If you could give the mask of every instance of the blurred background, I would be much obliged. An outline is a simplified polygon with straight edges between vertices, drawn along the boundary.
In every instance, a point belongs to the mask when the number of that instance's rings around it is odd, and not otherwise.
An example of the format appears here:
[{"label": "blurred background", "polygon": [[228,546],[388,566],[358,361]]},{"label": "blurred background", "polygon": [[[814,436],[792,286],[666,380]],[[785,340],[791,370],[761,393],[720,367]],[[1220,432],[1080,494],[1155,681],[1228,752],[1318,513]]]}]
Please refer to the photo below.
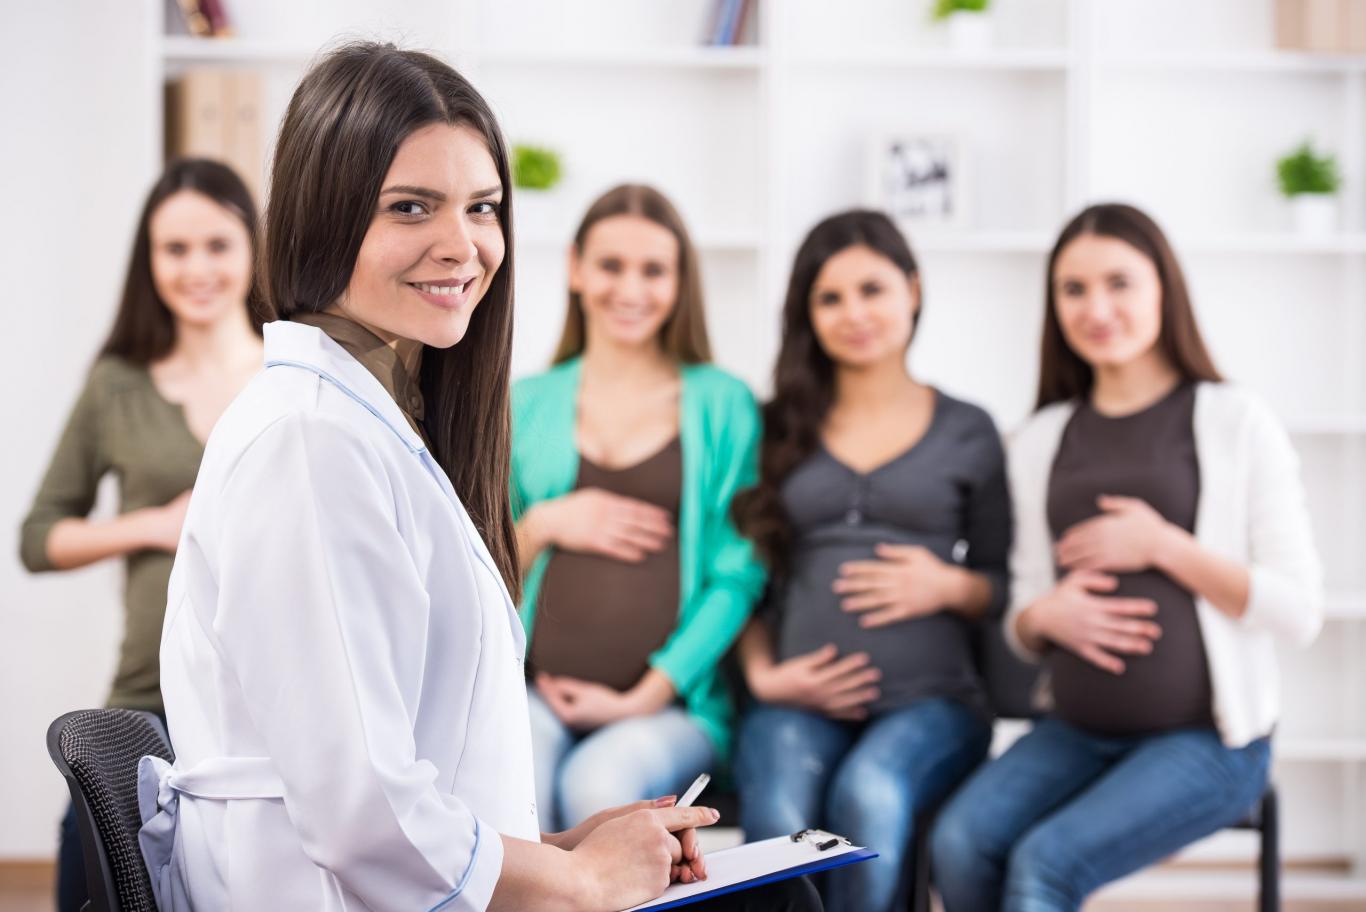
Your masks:
[{"label": "blurred background", "polygon": [[[270,145],[293,86],[318,51],[349,37],[377,37],[440,54],[468,75],[491,102],[519,156],[516,375],[545,367],[562,323],[567,243],[588,200],[623,179],[653,183],[677,201],[702,252],[710,327],[718,362],[766,394],[778,337],[777,317],[794,247],[816,219],[853,205],[886,208],[899,219],[922,263],[927,308],[909,358],[917,376],[988,407],[1003,430],[1017,426],[1033,402],[1046,253],[1066,217],[1089,201],[1123,200],[1149,210],[1172,236],[1191,283],[1198,314],[1221,370],[1269,400],[1290,428],[1301,456],[1330,590],[1328,626],[1310,651],[1283,655],[1285,712],[1275,743],[1287,909],[1366,909],[1366,332],[1366,1],[1344,0],[998,0],[938,21],[931,0],[293,0],[6,2],[0,10],[0,173],[9,214],[0,221],[7,357],[0,360],[4,439],[0,460],[0,909],[43,909],[65,788],[44,752],[43,731],[61,711],[102,704],[122,631],[117,563],[36,579],[16,559],[18,526],[115,307],[140,203],[169,153],[203,154],[232,162],[263,199]],[[1256,835],[1225,831],[1162,866],[1107,888],[1091,908],[1249,909],[1255,890]]]}]

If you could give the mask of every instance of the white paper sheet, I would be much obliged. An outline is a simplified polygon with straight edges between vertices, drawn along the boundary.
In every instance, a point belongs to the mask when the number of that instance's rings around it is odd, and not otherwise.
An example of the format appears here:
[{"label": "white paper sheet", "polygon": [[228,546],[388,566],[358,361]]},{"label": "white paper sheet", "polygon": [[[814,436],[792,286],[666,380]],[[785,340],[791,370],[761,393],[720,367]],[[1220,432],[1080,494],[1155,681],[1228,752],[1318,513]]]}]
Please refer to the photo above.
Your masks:
[{"label": "white paper sheet", "polygon": [[861,849],[857,846],[841,844],[823,852],[809,841],[793,842],[790,837],[780,836],[727,849],[705,856],[708,879],[690,884],[673,884],[655,900],[632,907],[624,912],[644,912],[680,899],[709,893],[722,888],[811,863],[828,861]]}]

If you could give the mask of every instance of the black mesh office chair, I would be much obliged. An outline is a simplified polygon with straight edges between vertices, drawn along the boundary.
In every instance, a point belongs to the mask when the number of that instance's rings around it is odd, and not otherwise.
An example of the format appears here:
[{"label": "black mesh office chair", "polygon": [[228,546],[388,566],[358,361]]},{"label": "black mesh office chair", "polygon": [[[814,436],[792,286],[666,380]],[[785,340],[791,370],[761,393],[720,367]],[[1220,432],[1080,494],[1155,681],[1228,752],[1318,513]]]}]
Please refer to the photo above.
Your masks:
[{"label": "black mesh office chair", "polygon": [[71,795],[83,852],[90,899],[82,912],[158,912],[137,838],[141,823],[137,792],[137,768],[140,757],[153,754],[171,762],[173,756],[166,733],[159,719],[151,713],[117,709],[72,711],[56,719],[48,728],[47,745],[52,760],[66,780]]}]

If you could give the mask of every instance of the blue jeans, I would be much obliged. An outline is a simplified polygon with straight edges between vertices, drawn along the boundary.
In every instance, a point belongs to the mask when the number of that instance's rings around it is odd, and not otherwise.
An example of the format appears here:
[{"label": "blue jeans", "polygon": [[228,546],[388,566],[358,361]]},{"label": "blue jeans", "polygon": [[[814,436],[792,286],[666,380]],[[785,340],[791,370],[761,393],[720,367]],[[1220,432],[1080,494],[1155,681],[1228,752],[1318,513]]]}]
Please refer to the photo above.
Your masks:
[{"label": "blue jeans", "polygon": [[735,768],[741,798],[741,824],[749,841],[784,835],[812,826],[821,826],[880,852],[879,858],[829,872],[824,889],[830,909],[869,912],[904,908],[909,885],[904,873],[917,815],[936,806],[986,755],[992,731],[985,720],[962,704],[946,699],[927,699],[860,723],[843,722],[801,710],[762,705],[748,714],[740,729]]},{"label": "blue jeans", "polygon": [[1095,736],[1058,720],[1045,719],[997,760],[984,767],[965,784],[938,819],[932,839],[933,874],[947,912],[1059,912],[1079,909],[1087,896],[1100,886],[1154,863],[1198,839],[1238,821],[1257,803],[1267,783],[1270,747],[1266,737],[1240,749],[1226,748],[1213,729],[1185,729],[1150,736],[1117,738]]},{"label": "blue jeans", "polygon": [[685,710],[673,706],[653,715],[622,720],[586,734],[568,729],[533,688],[528,687],[538,812],[543,830],[552,831],[571,828],[601,809],[670,794],[680,795],[700,773],[710,771],[717,758],[710,739]]}]

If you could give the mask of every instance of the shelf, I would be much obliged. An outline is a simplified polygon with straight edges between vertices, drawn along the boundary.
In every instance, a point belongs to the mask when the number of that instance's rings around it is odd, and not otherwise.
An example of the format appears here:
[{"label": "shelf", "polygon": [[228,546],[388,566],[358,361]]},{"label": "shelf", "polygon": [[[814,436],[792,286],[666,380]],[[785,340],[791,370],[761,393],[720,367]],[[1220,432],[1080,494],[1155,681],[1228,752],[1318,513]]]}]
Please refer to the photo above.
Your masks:
[{"label": "shelf", "polygon": [[1366,233],[1348,232],[1322,237],[1308,237],[1290,233],[1256,232],[1252,233],[1201,234],[1178,237],[1173,242],[1177,252],[1225,254],[1244,254],[1331,255],[1366,253]]},{"label": "shelf", "polygon": [[1356,414],[1344,413],[1337,414],[1284,416],[1283,420],[1289,433],[1300,436],[1347,436],[1366,435],[1366,414]]},{"label": "shelf", "polygon": [[1366,620],[1366,592],[1330,592],[1327,596],[1325,602],[1325,614],[1327,619],[1334,620]]},{"label": "shelf", "polygon": [[[1122,908],[1110,904],[1117,900],[1129,901],[1251,901],[1257,892],[1257,871],[1250,865],[1244,870],[1181,870],[1175,866],[1169,865],[1149,869],[1104,887],[1094,895],[1096,908],[1106,910]],[[1332,901],[1366,899],[1366,878],[1343,873],[1286,870],[1281,876],[1282,897],[1289,901]]]},{"label": "shelf", "polygon": [[552,66],[590,68],[660,68],[732,71],[757,71],[767,58],[766,50],[751,46],[733,46],[725,47],[697,46],[666,48],[606,48],[597,50],[548,48],[544,49],[490,49],[478,55],[479,64],[499,66]]},{"label": "shelf", "polygon": [[791,57],[793,64],[804,67],[923,69],[1009,71],[1066,71],[1070,57],[1066,50],[1048,49],[1008,49],[974,52],[967,52],[936,48],[924,49],[907,48],[903,50],[877,50],[866,53],[822,52],[802,52]]},{"label": "shelf", "polygon": [[162,56],[167,62],[180,63],[271,63],[304,64],[326,50],[329,45],[304,45],[292,42],[234,38],[200,38],[185,36],[164,36],[162,40]]},{"label": "shelf", "polygon": [[1108,57],[1097,55],[1096,66],[1098,71],[1123,71],[1148,73],[1165,71],[1180,72],[1198,71],[1207,72],[1225,72],[1233,74],[1264,73],[1351,74],[1366,72],[1366,55],[1338,54],[1323,54],[1270,49],[1266,50],[1162,53],[1149,55],[1119,54]]},{"label": "shelf", "polygon": [[1028,232],[994,231],[976,231],[921,228],[912,225],[900,224],[900,228],[907,237],[915,251],[957,253],[1014,253],[1043,254],[1049,251],[1054,241],[1053,236]]},{"label": "shelf", "polygon": [[1353,762],[1366,761],[1366,738],[1334,737],[1320,738],[1306,737],[1286,737],[1273,743],[1273,759],[1284,762]]}]

